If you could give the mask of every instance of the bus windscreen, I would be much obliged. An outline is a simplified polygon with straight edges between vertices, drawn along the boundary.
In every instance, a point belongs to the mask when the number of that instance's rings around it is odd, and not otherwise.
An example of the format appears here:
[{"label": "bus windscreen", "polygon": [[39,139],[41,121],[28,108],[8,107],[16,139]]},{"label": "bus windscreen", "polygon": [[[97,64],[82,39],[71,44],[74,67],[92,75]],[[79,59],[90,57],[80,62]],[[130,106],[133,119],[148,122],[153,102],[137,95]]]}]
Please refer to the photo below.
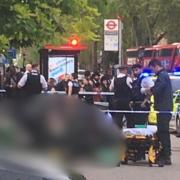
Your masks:
[{"label": "bus windscreen", "polygon": [[127,51],[127,57],[131,58],[132,57],[138,57],[138,51]]}]

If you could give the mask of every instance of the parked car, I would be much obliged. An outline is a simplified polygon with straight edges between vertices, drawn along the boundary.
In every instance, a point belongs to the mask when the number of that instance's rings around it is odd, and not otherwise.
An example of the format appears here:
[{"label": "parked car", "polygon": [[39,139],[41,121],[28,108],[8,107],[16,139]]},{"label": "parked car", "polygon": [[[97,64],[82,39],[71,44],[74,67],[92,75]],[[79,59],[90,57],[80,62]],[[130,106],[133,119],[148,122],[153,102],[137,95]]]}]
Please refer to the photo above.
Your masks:
[{"label": "parked car", "polygon": [[176,117],[176,129],[177,135],[175,136],[180,137],[180,103],[178,106],[178,109]]}]

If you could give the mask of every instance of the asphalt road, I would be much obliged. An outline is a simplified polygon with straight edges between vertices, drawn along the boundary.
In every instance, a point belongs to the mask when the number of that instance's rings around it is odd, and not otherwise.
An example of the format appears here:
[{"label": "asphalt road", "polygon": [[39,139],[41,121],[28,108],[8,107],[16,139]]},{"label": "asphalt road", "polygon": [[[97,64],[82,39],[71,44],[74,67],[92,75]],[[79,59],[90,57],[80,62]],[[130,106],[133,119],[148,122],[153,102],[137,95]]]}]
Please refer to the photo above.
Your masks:
[{"label": "asphalt road", "polygon": [[122,165],[119,167],[102,167],[84,166],[80,168],[79,167],[79,171],[83,173],[87,178],[89,180],[176,180],[180,179],[180,138],[177,138],[173,135],[171,135],[172,147],[172,158],[173,164],[170,166],[166,166],[162,168],[159,167],[155,165],[153,167],[149,167],[147,163],[148,162],[141,162],[133,164],[133,163],[126,165]]}]

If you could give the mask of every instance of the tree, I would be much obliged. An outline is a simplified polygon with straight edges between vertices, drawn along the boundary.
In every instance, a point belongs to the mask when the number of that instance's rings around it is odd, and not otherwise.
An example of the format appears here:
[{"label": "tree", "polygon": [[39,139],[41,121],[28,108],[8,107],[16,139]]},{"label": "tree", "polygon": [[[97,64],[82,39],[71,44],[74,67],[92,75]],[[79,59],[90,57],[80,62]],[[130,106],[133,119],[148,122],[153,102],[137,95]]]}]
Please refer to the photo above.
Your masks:
[{"label": "tree", "polygon": [[85,41],[94,40],[98,40],[98,35],[95,33],[98,26],[95,22],[95,18],[99,15],[98,10],[89,6],[87,0],[53,0],[49,1],[43,0],[0,0],[0,34],[8,41],[10,45],[17,48],[24,47],[32,47],[38,50],[41,47],[46,43],[58,44],[61,42],[65,42],[70,35],[75,34],[81,37],[81,39]]},{"label": "tree", "polygon": [[77,34],[83,37],[81,39],[90,40],[94,40],[99,37],[93,32],[98,26],[94,22],[95,17],[99,15],[96,9],[89,7],[86,0],[70,0],[72,1],[64,0],[53,0],[49,1],[41,0],[1,0],[0,9],[1,20],[0,22],[1,30],[1,34],[5,35],[10,41],[11,44],[19,47],[30,46],[33,44],[37,45],[41,45],[46,42],[52,41],[57,41],[57,36],[60,42],[64,37],[70,34]]},{"label": "tree", "polygon": [[[112,0],[107,1],[105,8],[102,4],[102,0],[100,3],[98,0],[89,0],[93,3],[96,4],[99,11],[102,15],[102,20],[100,21],[102,25],[100,30],[102,39],[103,39],[103,20],[104,18],[108,19],[109,18],[113,19],[118,17],[116,16],[123,16],[123,26],[124,24],[123,33],[123,47],[124,53],[127,48],[134,47],[138,47],[143,45],[148,46],[156,44],[165,36],[171,44],[171,42],[179,41],[180,37],[179,30],[176,28],[180,26],[180,0],[166,0],[168,1],[160,0],[147,0],[149,1],[143,0]],[[114,52],[106,52],[103,57],[107,67],[110,62],[116,63],[117,58]],[[101,48],[104,47],[102,43]]]},{"label": "tree", "polygon": [[112,5],[109,10],[109,11],[112,16],[116,16],[118,14],[124,17],[124,31],[123,29],[125,39],[124,40],[128,47],[132,46],[149,45],[156,44],[162,37],[166,36],[169,41],[171,42],[179,40],[180,36],[177,28],[180,22],[179,20],[180,16],[180,0],[172,0],[174,1],[168,0],[167,1],[161,0],[147,0],[149,1],[141,0],[111,0]]}]

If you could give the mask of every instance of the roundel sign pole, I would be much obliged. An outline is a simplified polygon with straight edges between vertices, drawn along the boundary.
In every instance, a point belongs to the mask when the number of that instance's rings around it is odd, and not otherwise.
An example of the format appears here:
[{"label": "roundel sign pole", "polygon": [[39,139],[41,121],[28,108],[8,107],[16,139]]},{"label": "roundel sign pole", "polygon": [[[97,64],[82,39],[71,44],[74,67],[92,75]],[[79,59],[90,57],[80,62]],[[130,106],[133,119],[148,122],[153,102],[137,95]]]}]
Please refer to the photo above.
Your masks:
[{"label": "roundel sign pole", "polygon": [[118,51],[119,53],[119,64],[121,64],[121,40],[122,42],[121,37],[122,33],[121,32],[121,24],[120,24],[118,19],[105,19],[104,22],[104,51]]}]

